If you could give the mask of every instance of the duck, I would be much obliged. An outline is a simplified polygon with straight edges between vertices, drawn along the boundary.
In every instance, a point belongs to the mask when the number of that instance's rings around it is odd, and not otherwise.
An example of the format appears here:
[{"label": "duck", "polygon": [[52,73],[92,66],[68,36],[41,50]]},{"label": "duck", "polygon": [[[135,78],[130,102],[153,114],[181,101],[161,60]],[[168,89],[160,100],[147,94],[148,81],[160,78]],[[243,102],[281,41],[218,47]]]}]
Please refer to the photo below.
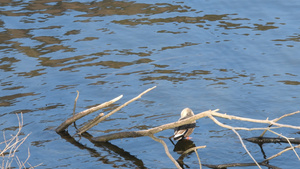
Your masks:
[{"label": "duck", "polygon": [[[189,135],[190,136],[194,130],[196,126],[196,121],[194,121],[191,123],[176,127],[174,130],[173,140],[178,141],[185,138],[188,139],[190,139]],[[189,108],[186,108],[181,111],[181,116],[178,121],[184,120],[194,115],[193,111]]]}]

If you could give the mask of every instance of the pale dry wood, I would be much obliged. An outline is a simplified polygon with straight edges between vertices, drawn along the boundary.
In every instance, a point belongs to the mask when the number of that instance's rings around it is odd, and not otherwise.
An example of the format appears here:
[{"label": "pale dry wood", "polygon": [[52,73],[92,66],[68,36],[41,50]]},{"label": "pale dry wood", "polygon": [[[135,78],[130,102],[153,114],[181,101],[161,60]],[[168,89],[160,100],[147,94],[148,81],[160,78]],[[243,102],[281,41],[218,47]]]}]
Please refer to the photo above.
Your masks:
[{"label": "pale dry wood", "polygon": [[189,149],[184,151],[181,155],[181,156],[184,155],[188,154],[189,152],[194,151],[201,148],[206,148],[206,144],[205,146],[200,146],[189,148]]},{"label": "pale dry wood", "polygon": [[261,167],[254,158],[248,150],[246,146],[243,141],[243,140],[237,131],[233,128],[232,129],[232,130],[238,137],[243,147],[247,153],[254,162],[258,167],[259,168],[261,169]]},{"label": "pale dry wood", "polygon": [[173,157],[170,153],[166,144],[164,141],[156,137],[152,134],[153,135],[149,135],[149,137],[150,137],[154,140],[162,144],[165,150],[165,152],[167,155],[175,165],[178,169],[182,169],[182,168],[178,163]]},{"label": "pale dry wood", "polygon": [[5,144],[5,146],[3,150],[0,150],[0,157],[2,157],[3,158],[2,163],[0,166],[0,168],[11,168],[12,162],[15,161],[19,168],[27,168],[26,165],[27,164],[31,166],[31,167],[28,168],[35,168],[28,163],[28,161],[30,157],[30,152],[28,147],[28,155],[25,161],[24,162],[20,160],[16,153],[21,145],[22,145],[29,136],[31,134],[28,134],[22,138],[21,139],[19,138],[21,131],[23,127],[23,114],[21,113],[19,118],[18,114],[17,113],[18,123],[18,130],[16,134],[9,139],[6,139],[4,131],[3,132],[3,137],[4,141],[0,143],[0,145],[3,144]]},{"label": "pale dry wood", "polygon": [[157,87],[155,86],[153,87],[148,89],[143,92],[134,98],[128,101],[122,105],[118,107],[106,115],[99,119],[94,122],[87,127],[84,126],[84,127],[78,130],[80,131],[76,133],[78,134],[79,134],[79,135],[88,130],[99,123],[103,121],[110,116],[124,107],[138,99],[142,97],[142,95],[143,95],[152,90]]},{"label": "pale dry wood", "polygon": [[[228,125],[226,125],[222,123],[215,118],[211,115],[208,115],[209,118],[218,125],[224,128],[230,129],[234,128],[232,126]],[[264,130],[267,128],[254,128],[238,127],[234,127],[235,130],[244,130],[248,131],[259,130]],[[224,116],[222,117],[225,118],[226,118],[227,115],[226,115]],[[278,127],[271,127],[274,128],[280,128]],[[213,112],[212,114],[214,114]],[[228,118],[230,118],[229,116]]]},{"label": "pale dry wood", "polygon": [[19,139],[19,136],[21,132],[23,125],[23,115],[21,112],[21,119],[17,114],[18,122],[18,130],[16,134],[16,135],[11,138],[7,140],[6,139],[5,132],[3,132],[3,137],[4,141],[0,143],[1,144],[5,143],[5,148],[0,152],[0,156],[3,156],[5,152],[7,152],[9,149],[9,154],[10,156],[14,156],[15,153],[19,147],[27,138],[30,134],[28,134],[24,137],[21,139]]},{"label": "pale dry wood", "polygon": [[79,97],[79,91],[77,89],[76,93],[77,91],[77,95],[74,102],[73,112],[73,116],[75,116],[75,113],[77,101]]},{"label": "pale dry wood", "polygon": [[217,124],[222,127],[230,129],[237,135],[243,147],[247,153],[257,166],[261,169],[261,167],[260,166],[248,150],[245,145],[243,141],[243,140],[239,134],[236,130],[235,127],[234,127],[227,125],[224,124],[220,122],[215,118],[211,115],[207,116]]},{"label": "pale dry wood", "polygon": [[199,164],[199,168],[202,169],[201,161],[198,153],[196,149],[194,149],[195,152],[198,159]]},{"label": "pale dry wood", "polygon": [[164,130],[170,129],[183,125],[191,123],[196,120],[201,118],[206,117],[213,112],[217,111],[218,109],[216,110],[209,110],[195,115],[184,120],[178,121],[171,123],[166,124],[156,127],[145,130],[134,131],[124,132],[115,133],[101,136],[95,137],[92,138],[93,141],[98,142],[104,142],[116,139],[124,138],[137,137],[145,136],[149,136],[156,133],[160,132]]},{"label": "pale dry wood", "polygon": [[[174,158],[170,154],[164,141],[155,137],[153,134],[157,133],[164,130],[173,128],[190,123],[196,120],[204,117],[208,117],[217,124],[222,127],[230,129],[237,135],[243,147],[248,154],[259,168],[261,168],[259,164],[255,160],[247,149],[242,139],[239,134],[236,130],[245,130],[249,131],[254,130],[264,130],[263,135],[267,131],[271,131],[273,129],[283,127],[295,129],[300,129],[300,126],[296,126],[278,123],[276,122],[285,117],[293,115],[299,113],[300,111],[284,115],[280,117],[273,120],[269,120],[268,118],[265,120],[247,118],[218,113],[218,109],[216,110],[211,110],[199,113],[191,117],[184,120],[166,124],[146,130],[144,130],[125,132],[115,133],[97,137],[93,137],[91,141],[98,142],[104,142],[115,139],[144,136],[148,136],[157,141],[162,143],[169,158],[174,162]],[[88,130],[92,127],[96,125],[124,107],[138,99],[144,94],[155,88],[155,86],[146,90],[136,97],[128,101],[111,112],[105,116],[101,117],[103,114],[98,115],[91,123],[89,123],[79,130],[78,135]],[[218,121],[215,117],[219,117],[231,120],[231,119],[249,122],[269,124],[269,127],[265,128],[253,128],[237,127],[233,127],[229,125],[226,125]],[[197,152],[195,147],[188,151],[195,151],[198,158],[199,164],[201,169],[201,162],[199,156]],[[291,145],[289,139],[283,136],[289,143]],[[178,167],[178,162],[177,164],[176,160],[174,164]],[[277,126],[271,128],[272,125]],[[293,149],[292,145],[289,149]],[[274,154],[273,158],[277,157]],[[283,151],[279,153],[286,152]],[[295,155],[299,158],[297,154]],[[298,148],[297,146],[294,148]]]},{"label": "pale dry wood", "polygon": [[119,96],[107,102],[103,103],[99,105],[83,111],[69,118],[65,121],[59,126],[57,127],[55,131],[58,133],[63,131],[70,125],[77,120],[85,116],[101,109],[106,107],[119,100],[124,96],[122,95]]},{"label": "pale dry wood", "polygon": [[296,148],[300,148],[300,145],[295,146],[291,147],[285,149],[274,155],[264,160],[262,163],[264,163],[271,160],[272,159],[273,159],[279,156],[285,152],[290,151],[288,150],[292,150]]},{"label": "pale dry wood", "polygon": [[93,124],[102,117],[104,116],[104,113],[101,113],[98,115],[92,120],[86,124],[77,131],[81,131],[79,130],[84,131],[85,131],[92,127]]},{"label": "pale dry wood", "polygon": [[196,146],[198,147],[194,147],[187,149],[189,150],[184,151],[178,159],[183,159],[185,155],[186,156],[189,152],[194,151],[195,152],[198,160],[200,169],[202,169],[201,161],[199,155],[197,151],[197,149],[204,148],[206,148],[206,146]]},{"label": "pale dry wood", "polygon": [[196,154],[200,165],[200,168],[202,168],[201,162],[199,156],[197,152],[197,149],[206,148],[205,144],[204,146],[199,146],[190,148],[186,150],[182,153],[181,154],[179,158],[178,157],[177,161],[183,161],[184,157],[185,159],[185,156],[189,155],[187,154],[191,152],[191,151],[195,151]]},{"label": "pale dry wood", "polygon": [[277,123],[272,120],[267,119],[265,120],[254,119],[241,117],[230,115],[220,113],[216,112],[213,112],[212,115],[218,117],[225,118],[230,120],[233,119],[243,121],[258,123],[263,123],[277,126],[278,127],[282,127],[296,129],[300,130],[300,126],[296,126],[284,124]]},{"label": "pale dry wood", "polygon": [[[246,128],[234,127],[227,125],[224,124],[220,122],[215,118],[211,115],[207,116],[213,121],[220,126],[224,128],[227,128],[232,130],[238,135],[240,142],[241,140],[242,145],[248,154],[254,161],[256,165],[260,168],[261,168],[259,165],[247,149],[243,142],[241,137],[240,136],[236,131],[236,129],[242,130],[240,129],[247,130],[251,130],[256,129],[254,128]],[[261,128],[261,129],[269,131],[277,135],[286,139],[287,140],[291,147],[286,150],[284,150],[263,161],[262,163],[263,163],[276,157],[280,155],[284,152],[288,151],[288,150],[293,150],[298,159],[300,158],[294,149],[295,148],[299,148],[300,146],[295,146],[294,148],[288,138],[282,135],[271,130],[271,128],[270,126],[266,128]],[[279,118],[273,120],[273,124],[278,126],[279,127],[288,127],[291,125],[285,125],[277,123],[275,122],[285,117],[299,113],[298,111],[296,112],[284,115]],[[268,118],[265,122],[258,120],[253,120],[241,118],[236,117],[232,118],[232,116],[227,117],[230,119],[234,119],[245,121],[258,122],[268,123],[269,122]],[[293,126],[290,128],[298,128],[298,126]],[[222,117],[226,118],[227,115],[223,116]],[[220,116],[221,115],[217,116],[220,117]],[[257,129],[259,129],[259,128],[255,128]],[[214,114],[213,112],[212,114]]]},{"label": "pale dry wood", "polygon": [[[285,117],[286,117],[297,114],[298,113],[300,113],[300,111],[297,111],[292,113],[286,114],[280,117],[273,120],[275,122],[276,122]],[[266,130],[265,129],[259,137],[263,137],[266,132],[267,130],[268,132],[267,128]],[[269,126],[268,129],[269,128],[273,125],[269,125]]]},{"label": "pale dry wood", "polygon": [[293,147],[293,146],[290,141],[289,138],[288,138],[284,136],[283,135],[271,130],[267,130],[281,137],[285,138],[288,142],[290,146],[294,152],[298,159],[299,161],[300,159],[298,153],[297,153]]},{"label": "pale dry wood", "polygon": [[[226,125],[220,122],[215,118],[210,118],[215,115],[218,117],[220,117],[228,119],[235,119],[244,121],[248,121],[258,123],[272,123],[279,127],[275,127],[273,128],[284,127],[290,127],[290,125],[287,125],[275,123],[269,120],[261,120],[245,118],[240,118],[240,117],[217,113],[218,109],[215,110],[210,110],[203,112],[197,114],[191,117],[184,120],[166,124],[146,130],[133,131],[127,132],[121,132],[95,137],[91,140],[98,142],[105,142],[111,140],[123,138],[125,138],[147,136],[151,134],[154,134],[161,131],[173,128],[183,125],[188,124],[194,121],[204,117],[208,117],[213,121],[220,126],[224,128],[232,129],[233,127],[229,125]],[[256,130],[264,130],[268,128],[252,128],[238,127],[234,127],[235,130],[245,130],[249,131]],[[300,128],[299,126],[291,126],[291,128]]]}]

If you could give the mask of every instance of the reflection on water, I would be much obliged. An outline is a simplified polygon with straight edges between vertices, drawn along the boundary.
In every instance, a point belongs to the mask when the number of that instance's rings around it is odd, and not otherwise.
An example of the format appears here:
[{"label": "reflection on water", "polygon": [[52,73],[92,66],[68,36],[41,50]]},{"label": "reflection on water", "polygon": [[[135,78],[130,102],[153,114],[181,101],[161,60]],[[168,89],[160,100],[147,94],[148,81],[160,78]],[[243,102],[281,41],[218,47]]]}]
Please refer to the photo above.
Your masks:
[{"label": "reflection on water", "polygon": [[177,152],[178,154],[182,154],[181,155],[177,160],[177,161],[183,169],[184,168],[190,168],[189,166],[184,163],[184,158],[189,155],[195,152],[193,151],[189,152],[185,154],[184,152],[191,148],[196,147],[193,141],[185,139],[181,139],[183,140],[179,140],[174,147],[173,151]]},{"label": "reflection on water", "polygon": [[[73,151],[73,146],[65,143],[51,130],[72,114],[74,96],[78,89],[81,94],[77,110],[81,110],[108,100],[122,94],[131,96],[157,84],[157,89],[138,102],[127,107],[118,114],[91,131],[98,134],[116,131],[137,130],[145,129],[176,120],[179,110],[185,107],[194,107],[198,112],[207,109],[219,108],[229,113],[258,118],[277,117],[299,109],[299,71],[299,28],[298,21],[300,3],[296,1],[292,3],[267,1],[242,2],[178,1],[116,1],[112,0],[96,1],[57,1],[36,0],[30,1],[18,1],[6,0],[0,4],[0,106],[1,130],[8,130],[17,126],[11,119],[14,113],[24,112],[25,133],[33,132],[28,141],[34,147],[31,154],[33,163],[43,162],[46,168],[63,167],[87,167],[86,160],[90,166],[106,163],[108,168],[118,167],[165,168],[170,165],[168,158],[155,159],[147,153],[160,148],[158,144],[146,143],[140,146],[149,146],[142,151],[132,150],[133,145],[142,144],[137,140],[130,140],[115,141],[120,150],[105,151],[108,145],[93,145],[87,146],[79,140],[76,144],[84,145],[83,152]],[[201,125],[202,129],[195,132],[195,145],[201,145],[204,141],[207,146],[216,147],[208,140],[216,138],[214,131],[223,133],[218,139],[229,136],[221,129],[214,126]],[[223,152],[212,152],[204,155],[204,160],[221,159],[211,163],[222,163],[227,160]],[[86,150],[98,155],[98,160],[92,161],[88,155],[83,154]],[[49,158],[59,158],[57,164],[46,163]],[[240,159],[239,153],[230,153],[231,159]],[[69,155],[60,151],[60,144],[67,151],[72,151]],[[131,157],[121,155],[115,152],[129,153]],[[187,165],[192,168],[199,167],[197,163]],[[222,143],[220,141],[220,151],[226,151]],[[279,161],[278,166],[285,168],[284,163]],[[212,154],[217,154],[218,158],[211,158]],[[193,159],[195,154],[191,154],[189,159]],[[198,136],[207,138],[198,140]],[[37,160],[34,156],[40,157],[41,161]],[[43,154],[51,154],[45,158]],[[125,162],[130,161],[130,166]]]},{"label": "reflection on water", "polygon": [[177,152],[177,153],[181,154],[185,151],[193,147],[195,147],[195,145],[193,141],[185,139],[181,139],[183,140],[178,141],[174,147],[173,151]]},{"label": "reflection on water", "polygon": [[[146,168],[144,165],[143,161],[130,154],[130,153],[119,147],[108,142],[98,143],[94,143],[95,146],[102,149],[104,152],[108,152],[109,155],[116,154],[117,160],[112,162],[110,156],[102,155],[102,153],[100,153],[95,149],[82,144],[74,139],[74,137],[70,136],[68,132],[62,132],[58,134],[68,142],[80,149],[87,150],[90,154],[90,156],[95,158],[96,157],[100,161],[105,164],[111,164],[116,165],[120,161],[120,157],[132,162],[134,164],[132,165],[129,163],[122,164],[123,167],[131,167]],[[88,133],[83,133],[83,137],[91,141],[92,136]]]}]

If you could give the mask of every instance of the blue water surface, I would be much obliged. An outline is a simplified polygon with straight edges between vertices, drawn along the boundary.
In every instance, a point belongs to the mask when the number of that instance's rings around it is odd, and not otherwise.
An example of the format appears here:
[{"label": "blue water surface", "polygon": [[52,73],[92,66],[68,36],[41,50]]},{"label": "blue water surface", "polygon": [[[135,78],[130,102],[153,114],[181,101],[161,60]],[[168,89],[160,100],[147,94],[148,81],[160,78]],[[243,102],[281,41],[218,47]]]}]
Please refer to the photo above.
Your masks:
[{"label": "blue water surface", "polygon": [[[142,130],[177,121],[183,108],[189,107],[196,113],[212,109],[219,109],[221,113],[257,119],[273,119],[299,110],[300,100],[300,34],[300,1],[239,1],[235,0],[225,1],[194,0],[188,1],[112,1],[47,0],[17,1],[8,1],[0,3],[0,128],[7,139],[18,132],[18,118],[22,112],[24,124],[20,138],[30,135],[19,148],[17,154],[21,161],[25,161],[30,151],[27,167],[41,164],[38,168],[176,168],[165,153],[162,145],[148,137],[130,138],[114,140],[107,143],[96,144],[83,137],[74,136],[76,129],[71,125],[68,130],[69,135],[60,135],[55,132],[55,128],[72,115],[77,90],[80,94],[77,104],[76,113],[124,94],[124,98],[102,111],[106,114],[150,87],[157,87],[90,130],[89,134],[96,136],[117,132]],[[237,136],[231,130],[220,127],[207,118],[197,120],[197,127],[192,135],[192,145],[197,146],[206,145],[205,149],[197,150],[203,166],[233,163],[249,163],[253,162],[242,146]],[[291,150],[270,161],[269,165],[281,168],[297,168],[300,162]],[[165,141],[174,159],[180,158],[180,153],[173,151],[174,147],[168,139],[174,130],[166,130],[154,135]],[[289,144],[267,144],[263,146],[267,158],[285,149]],[[249,151],[258,162],[264,161],[264,157],[259,146],[253,143],[245,142]],[[198,168],[199,164],[196,153],[191,153],[183,159],[183,168]],[[267,127],[267,125],[230,120],[218,119],[225,124],[242,127]],[[274,131],[289,137],[299,137],[294,129],[281,128]],[[298,125],[299,114],[278,121],[285,124]],[[239,131],[242,138],[257,136],[263,131]],[[95,117],[97,112],[78,121],[78,126]],[[268,137],[279,137],[272,133],[266,132]],[[12,167],[18,166],[14,160]],[[2,150],[5,144],[0,144]],[[255,165],[247,168],[257,168]]]}]

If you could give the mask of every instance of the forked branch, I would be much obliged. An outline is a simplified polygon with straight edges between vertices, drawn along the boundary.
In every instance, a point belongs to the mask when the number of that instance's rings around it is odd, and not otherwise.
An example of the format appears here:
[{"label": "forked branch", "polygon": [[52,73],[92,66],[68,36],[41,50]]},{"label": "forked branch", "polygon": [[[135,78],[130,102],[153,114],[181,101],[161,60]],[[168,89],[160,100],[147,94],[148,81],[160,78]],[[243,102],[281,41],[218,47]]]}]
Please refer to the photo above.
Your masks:
[{"label": "forked branch", "polygon": [[124,96],[122,95],[119,96],[107,102],[103,103],[99,105],[83,111],[79,113],[78,113],[73,116],[69,118],[65,121],[59,126],[57,127],[55,131],[58,133],[63,131],[68,128],[69,124],[70,125],[77,120],[85,116],[101,109],[106,107],[119,100]]},{"label": "forked branch", "polygon": [[[247,118],[219,113],[217,108],[216,110],[210,110],[199,113],[195,115],[184,120],[179,121],[166,124],[145,130],[132,131],[115,133],[105,135],[91,138],[91,141],[96,142],[105,142],[116,139],[135,137],[148,136],[154,140],[162,143],[168,156],[173,162],[177,168],[181,168],[178,164],[170,154],[166,145],[162,140],[155,137],[154,134],[160,132],[164,130],[170,129],[187,124],[204,117],[209,117],[213,122],[222,127],[232,130],[238,137],[241,143],[245,150],[254,162],[254,164],[261,168],[260,165],[266,165],[265,162],[278,156],[284,152],[290,150],[294,150],[295,154],[299,158],[298,154],[296,153],[295,148],[299,148],[299,146],[294,147],[291,145],[292,141],[296,141],[288,138],[273,131],[272,129],[281,128],[283,127],[288,128],[300,130],[300,126],[296,126],[285,124],[276,123],[282,118],[300,113],[300,111],[284,115],[278,118],[271,120],[268,119],[264,120],[257,119]],[[242,139],[237,130],[244,130],[248,131],[257,130],[264,130],[260,137],[264,135],[266,131],[269,131],[280,136],[284,140],[289,143],[291,147],[267,159],[260,163],[257,162],[247,149]],[[155,88],[156,86],[148,89],[140,94],[136,97],[128,101],[122,105],[118,107],[109,113],[105,115],[101,113],[94,119],[79,129],[77,134],[81,134],[85,132],[102,121],[103,121],[113,114],[118,111],[122,108],[135,101],[141,97],[141,96]],[[122,95],[109,101],[81,112],[68,119],[64,122],[58,127],[57,126],[56,132],[61,132],[65,130],[68,126],[77,120],[85,116],[102,108],[106,107],[122,98]],[[232,119],[242,121],[248,122],[269,124],[269,126],[265,128],[257,128],[235,127],[231,126],[227,124],[224,124],[217,120],[216,117],[232,120]],[[200,159],[197,152],[195,148],[193,150],[196,152],[198,159],[200,167],[201,167]],[[74,103],[76,104],[77,97]],[[253,162],[248,164],[253,165]],[[74,108],[75,111],[75,105]]]}]

